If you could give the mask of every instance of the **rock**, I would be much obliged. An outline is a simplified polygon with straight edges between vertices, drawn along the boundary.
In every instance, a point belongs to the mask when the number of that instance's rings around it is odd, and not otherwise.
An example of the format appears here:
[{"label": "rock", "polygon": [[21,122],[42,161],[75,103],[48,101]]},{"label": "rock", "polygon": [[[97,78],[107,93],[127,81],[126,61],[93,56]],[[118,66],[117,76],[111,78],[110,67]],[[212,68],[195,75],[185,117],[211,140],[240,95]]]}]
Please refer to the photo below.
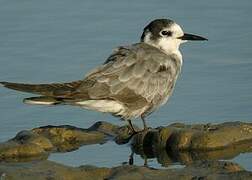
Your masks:
[{"label": "rock", "polygon": [[119,134],[120,133],[119,129],[120,127],[107,122],[102,121],[98,121],[100,122],[97,122],[87,129],[90,131],[97,131],[105,134],[111,136],[115,136]]},{"label": "rock", "polygon": [[80,180],[84,179],[85,180],[94,179],[92,180],[107,179],[134,180],[145,179],[149,180],[164,179],[174,179],[178,180],[183,179],[193,180],[204,179],[226,180],[235,179],[252,179],[252,173],[244,170],[238,165],[234,163],[229,162],[217,161],[210,161],[196,162],[183,168],[160,169],[160,170],[142,166],[135,166],[125,165],[112,168],[98,168],[93,166],[89,166],[71,167],[60,164],[50,161],[35,161],[37,162],[23,163],[0,163],[0,178],[9,179],[43,180],[54,179]]},{"label": "rock", "polygon": [[48,153],[43,149],[39,146],[35,144],[31,143],[30,143],[23,144],[21,145],[17,143],[9,142],[0,145],[0,156],[1,160],[8,161],[27,161],[37,159],[46,159],[48,155]]},{"label": "rock", "polygon": [[[126,125],[121,127],[105,122],[98,122],[89,128],[85,129],[67,125],[57,126],[46,126],[32,129],[32,130],[19,132],[15,137],[3,143],[0,143],[0,179],[5,176],[5,179],[19,179],[23,177],[26,179],[102,179],[180,179],[246,179],[252,178],[251,173],[242,169],[239,165],[229,162],[217,161],[220,159],[230,159],[243,152],[252,152],[252,123],[230,122],[215,125],[207,124],[187,125],[178,123],[163,127],[141,131],[136,134],[132,134]],[[178,162],[186,167],[183,168],[171,169],[155,169],[139,166],[120,166],[113,168],[99,168],[87,165],[76,168],[59,164],[45,160],[50,153],[72,151],[84,145],[105,143],[109,140],[114,140],[117,144],[131,143],[131,147],[134,153],[139,154],[145,159],[152,158],[157,158],[157,161],[165,167]],[[133,154],[129,164],[134,164]],[[148,165],[147,159],[145,165]]]},{"label": "rock", "polygon": [[205,151],[221,149],[229,147],[238,144],[250,142],[252,141],[252,123],[233,122],[221,123],[223,124],[213,125],[208,124],[206,125],[194,125],[174,124],[164,127],[157,128],[155,129],[151,129],[146,132],[141,132],[135,135],[133,145],[140,146],[147,144],[156,147],[156,149],[161,148],[167,148],[175,151],[179,150],[184,151]]},{"label": "rock", "polygon": [[[44,156],[44,154],[52,152],[63,152],[72,151],[84,145],[93,144],[104,143],[108,140],[114,140],[119,144],[127,143],[131,140],[133,149],[137,152],[142,152],[141,148],[148,152],[163,152],[163,149],[168,149],[170,154],[184,154],[180,151],[189,152],[199,152],[196,154],[202,154],[206,155],[206,151],[218,150],[231,147],[237,144],[240,146],[245,143],[247,150],[250,147],[246,145],[252,143],[252,125],[249,123],[235,122],[231,122],[214,125],[207,124],[205,125],[187,125],[178,123],[167,126],[140,132],[135,135],[131,134],[126,126],[121,127],[105,122],[97,122],[94,125],[87,129],[79,128],[67,125],[57,126],[46,126],[33,129],[29,131],[22,131],[17,134],[16,137],[4,143],[0,144],[0,159],[23,157],[27,157]],[[26,148],[30,148],[29,152]],[[190,156],[185,156],[190,159]],[[146,149],[148,146],[149,150]]]},{"label": "rock", "polygon": [[[25,130],[20,132],[12,139],[6,142],[0,144],[0,160],[11,161],[25,161],[33,159],[41,159],[47,158],[50,152],[61,152],[72,151],[79,148],[80,146],[84,145],[102,143],[106,142],[108,139],[108,135],[104,133],[99,131],[99,126],[96,130],[94,127],[87,129],[78,128],[73,126],[64,125],[62,126],[46,126],[33,129],[29,131]],[[107,133],[111,133],[109,128]],[[103,125],[107,123],[101,123]]]},{"label": "rock", "polygon": [[237,179],[248,179],[252,178],[252,173],[244,170],[238,165],[234,163],[230,162],[214,161],[205,161],[201,162],[196,162],[183,168],[162,169],[160,170],[146,167],[132,166],[120,166],[112,169],[112,172],[108,179],[116,179],[125,180],[129,179],[134,180],[143,179],[150,180],[159,179],[170,180],[168,179],[175,180],[173,179],[180,180],[197,180],[201,179],[230,180],[230,178]]},{"label": "rock", "polygon": [[88,166],[85,166],[78,168],[71,167],[60,164],[50,161],[33,161],[35,162],[12,163],[0,163],[0,180],[3,176],[5,180],[13,179],[16,180],[22,179],[29,180],[37,180],[60,179],[73,180],[88,179],[102,179],[110,173],[110,169],[106,168],[96,168]]},{"label": "rock", "polygon": [[22,161],[27,161],[31,159],[43,159],[47,158],[48,154],[46,151],[52,149],[53,147],[49,140],[43,137],[37,135],[29,131],[21,131],[12,139],[4,143],[0,143],[0,159],[7,161],[20,161],[22,158]]},{"label": "rock", "polygon": [[54,147],[50,140],[47,138],[43,136],[37,135],[39,134],[34,133],[31,131],[25,131],[25,130],[20,132],[11,140],[22,145],[29,143],[36,145],[42,148],[43,150],[48,151],[52,150]]},{"label": "rock", "polygon": [[85,145],[91,144],[104,143],[106,140],[106,136],[105,134],[95,130],[92,130],[79,128],[72,126],[67,125],[64,125],[60,126],[47,126],[36,128],[31,130],[32,132],[38,134],[36,135],[42,136],[48,139],[53,145],[56,151],[61,152],[72,151],[78,149],[80,146]]}]

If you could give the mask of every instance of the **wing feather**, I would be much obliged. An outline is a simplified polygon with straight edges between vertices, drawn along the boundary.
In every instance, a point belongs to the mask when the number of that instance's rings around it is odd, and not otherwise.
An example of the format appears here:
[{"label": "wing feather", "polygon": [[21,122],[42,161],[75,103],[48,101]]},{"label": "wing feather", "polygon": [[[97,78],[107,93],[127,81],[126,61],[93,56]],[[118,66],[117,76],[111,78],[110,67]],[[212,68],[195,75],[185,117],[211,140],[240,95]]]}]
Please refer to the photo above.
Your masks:
[{"label": "wing feather", "polygon": [[119,81],[123,82],[127,82],[128,81],[132,78],[133,78],[133,72],[134,68],[133,70],[134,65],[130,65],[132,66],[126,67],[121,71],[123,72],[120,72],[119,77]]},{"label": "wing feather", "polygon": [[[150,47],[146,48],[144,44],[141,43],[127,47],[119,47],[108,59],[103,66],[94,71],[85,78],[95,81],[93,86],[86,89],[90,97],[95,99],[100,98],[104,98],[119,99],[125,103],[129,101],[133,102],[132,97],[139,97],[145,99],[146,102],[151,103],[154,99],[158,97],[167,95],[167,90],[169,89],[170,83],[174,83],[178,73],[178,67],[172,58],[171,58],[154,47]],[[121,96],[130,96],[131,98],[123,97]],[[86,87],[81,87],[84,89]]]},{"label": "wing feather", "polygon": [[133,75],[138,78],[140,77],[144,77],[142,76],[146,73],[146,69],[142,67],[144,67],[144,63],[142,62],[138,62],[137,64],[136,62],[133,68]]}]

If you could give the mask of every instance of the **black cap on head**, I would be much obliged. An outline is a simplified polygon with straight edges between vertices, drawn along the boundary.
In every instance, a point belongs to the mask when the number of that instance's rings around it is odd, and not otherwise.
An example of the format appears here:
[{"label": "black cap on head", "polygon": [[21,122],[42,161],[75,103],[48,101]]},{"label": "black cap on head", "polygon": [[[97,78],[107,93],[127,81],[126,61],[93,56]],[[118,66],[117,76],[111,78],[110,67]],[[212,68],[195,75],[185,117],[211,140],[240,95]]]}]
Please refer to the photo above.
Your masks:
[{"label": "black cap on head", "polygon": [[147,32],[151,32],[153,36],[151,37],[154,41],[155,40],[160,37],[160,34],[159,34],[161,30],[165,27],[170,27],[173,23],[174,25],[174,21],[173,21],[169,19],[156,19],[151,22],[145,27],[141,37],[141,41],[144,41],[144,38]]}]

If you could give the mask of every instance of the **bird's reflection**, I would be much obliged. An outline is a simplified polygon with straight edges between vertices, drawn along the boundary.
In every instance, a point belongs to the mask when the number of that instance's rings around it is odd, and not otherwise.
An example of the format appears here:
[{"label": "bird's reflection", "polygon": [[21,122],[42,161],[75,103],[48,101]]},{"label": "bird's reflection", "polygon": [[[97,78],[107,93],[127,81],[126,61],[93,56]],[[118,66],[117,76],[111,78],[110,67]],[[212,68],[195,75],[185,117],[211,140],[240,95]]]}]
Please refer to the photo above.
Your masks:
[{"label": "bird's reflection", "polygon": [[144,144],[131,144],[131,148],[132,152],[129,157],[129,164],[132,165],[134,164],[134,154],[140,155],[140,156],[144,161],[144,165],[147,166],[148,164],[148,159],[151,159],[156,158],[157,162],[163,166],[163,167],[167,167],[171,165],[177,164],[186,165],[193,163],[194,161],[205,160],[229,160],[234,158],[240,154],[243,153],[248,152],[252,152],[252,142],[245,142],[242,144],[232,146],[221,149],[208,151],[183,151],[173,150],[168,147],[164,148],[158,148],[149,144],[148,144],[146,140]]}]

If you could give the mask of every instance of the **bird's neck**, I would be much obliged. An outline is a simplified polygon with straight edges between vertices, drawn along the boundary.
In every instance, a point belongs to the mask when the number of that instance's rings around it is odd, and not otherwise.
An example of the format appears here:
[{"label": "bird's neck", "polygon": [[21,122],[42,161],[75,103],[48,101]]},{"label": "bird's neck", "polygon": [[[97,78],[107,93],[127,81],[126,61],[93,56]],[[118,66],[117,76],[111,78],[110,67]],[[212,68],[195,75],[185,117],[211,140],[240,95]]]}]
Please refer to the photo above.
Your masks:
[{"label": "bird's neck", "polygon": [[160,50],[164,53],[170,56],[171,55],[176,55],[180,61],[181,65],[183,63],[182,56],[182,55],[179,49],[179,44],[175,44],[175,46],[173,43],[173,46],[168,45],[164,42],[154,43],[150,41],[146,41],[148,42],[143,42],[154,47]]},{"label": "bird's neck", "polygon": [[181,43],[181,41],[179,40],[173,40],[163,39],[154,40],[152,39],[150,34],[148,34],[143,38],[142,42],[143,42],[149,45],[153,46],[157,48],[163,52],[168,55],[174,54],[178,56],[179,60],[180,58],[182,63],[182,55],[180,51],[179,52],[179,47]]}]

